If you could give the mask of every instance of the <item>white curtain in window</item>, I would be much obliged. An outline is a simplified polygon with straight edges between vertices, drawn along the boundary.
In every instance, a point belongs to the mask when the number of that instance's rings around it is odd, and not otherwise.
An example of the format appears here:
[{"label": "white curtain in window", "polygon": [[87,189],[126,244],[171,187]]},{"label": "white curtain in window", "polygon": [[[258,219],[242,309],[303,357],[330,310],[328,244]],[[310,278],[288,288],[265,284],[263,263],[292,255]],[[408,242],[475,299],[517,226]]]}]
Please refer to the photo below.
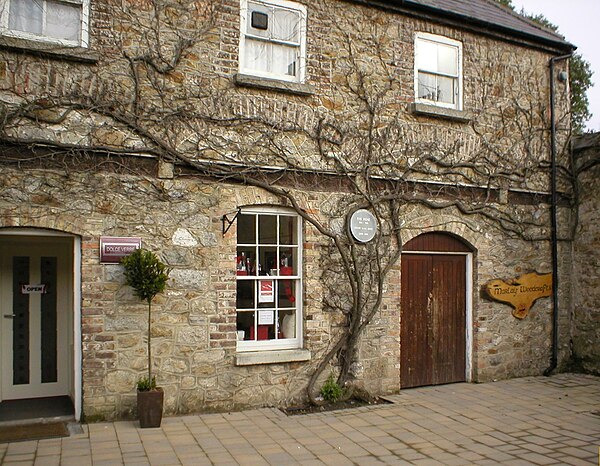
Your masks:
[{"label": "white curtain in window", "polygon": [[43,20],[43,0],[10,0],[9,19],[9,28],[15,30],[37,34],[42,34]]},{"label": "white curtain in window", "polygon": [[275,9],[273,14],[272,37],[273,39],[296,43],[297,45],[299,42],[299,35],[300,13],[283,9]]},{"label": "white curtain in window", "polygon": [[424,40],[417,41],[417,65],[418,69],[434,73],[438,73],[456,76],[458,75],[458,51],[456,47],[436,43]]},{"label": "white curtain in window", "polygon": [[269,54],[270,56],[269,50],[270,44],[267,42],[255,40],[247,40],[245,46],[245,56],[244,58],[245,66],[249,69],[262,72],[269,72],[269,61],[270,63]]},{"label": "white curtain in window", "polygon": [[67,40],[78,41],[80,37],[81,13],[81,7],[77,5],[47,1],[46,35],[50,37]]},{"label": "white curtain in window", "polygon": [[456,76],[458,75],[458,62],[457,51],[456,47],[448,46],[442,44],[438,44],[437,49],[437,71],[444,74]]},{"label": "white curtain in window", "polygon": [[247,40],[245,50],[245,63],[247,68],[257,71],[267,73],[283,75],[296,76],[297,72],[297,59],[298,51],[296,47],[287,46],[274,43],[257,40]]},{"label": "white curtain in window", "polygon": [[295,47],[285,46],[276,44],[272,44],[272,67],[270,71],[277,74],[283,75],[296,76],[297,71],[296,66],[297,48]]}]

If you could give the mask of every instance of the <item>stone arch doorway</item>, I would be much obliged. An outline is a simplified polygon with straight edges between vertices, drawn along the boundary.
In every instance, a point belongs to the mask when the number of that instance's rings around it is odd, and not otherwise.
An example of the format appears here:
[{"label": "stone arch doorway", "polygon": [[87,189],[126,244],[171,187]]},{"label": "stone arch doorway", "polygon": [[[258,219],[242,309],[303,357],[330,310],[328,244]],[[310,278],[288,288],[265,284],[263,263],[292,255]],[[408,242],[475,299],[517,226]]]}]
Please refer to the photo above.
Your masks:
[{"label": "stone arch doorway", "polygon": [[472,249],[458,237],[442,232],[432,232],[417,236],[404,245],[401,261],[401,377],[400,386],[404,388],[466,381],[470,379],[472,260]]}]

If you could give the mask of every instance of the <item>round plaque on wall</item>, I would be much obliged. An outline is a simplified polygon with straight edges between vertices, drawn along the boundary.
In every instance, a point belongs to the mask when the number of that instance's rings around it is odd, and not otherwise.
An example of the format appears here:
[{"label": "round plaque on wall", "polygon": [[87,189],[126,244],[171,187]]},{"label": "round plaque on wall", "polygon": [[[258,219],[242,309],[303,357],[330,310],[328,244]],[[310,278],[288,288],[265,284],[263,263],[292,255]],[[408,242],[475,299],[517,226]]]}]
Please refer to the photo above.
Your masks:
[{"label": "round plaque on wall", "polygon": [[366,243],[373,239],[377,231],[377,220],[373,214],[367,210],[363,209],[359,209],[350,216],[349,223],[349,227],[353,238],[359,242]]}]

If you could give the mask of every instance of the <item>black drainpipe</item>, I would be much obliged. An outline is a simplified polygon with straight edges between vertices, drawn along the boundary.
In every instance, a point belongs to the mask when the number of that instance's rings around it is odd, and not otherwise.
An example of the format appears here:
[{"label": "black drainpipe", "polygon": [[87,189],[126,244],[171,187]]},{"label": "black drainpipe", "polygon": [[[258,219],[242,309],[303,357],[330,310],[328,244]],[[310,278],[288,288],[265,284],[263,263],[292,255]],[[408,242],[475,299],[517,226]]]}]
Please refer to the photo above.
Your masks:
[{"label": "black drainpipe", "polygon": [[571,58],[572,54],[570,54],[551,58],[549,63],[550,69],[550,106],[551,128],[551,234],[552,256],[552,290],[553,312],[552,356],[550,365],[543,373],[547,376],[551,375],[558,365],[559,331],[559,321],[558,288],[559,283],[558,276],[558,240],[557,229],[558,225],[557,216],[557,205],[558,201],[557,184],[556,139],[555,94],[555,62],[566,59]]}]

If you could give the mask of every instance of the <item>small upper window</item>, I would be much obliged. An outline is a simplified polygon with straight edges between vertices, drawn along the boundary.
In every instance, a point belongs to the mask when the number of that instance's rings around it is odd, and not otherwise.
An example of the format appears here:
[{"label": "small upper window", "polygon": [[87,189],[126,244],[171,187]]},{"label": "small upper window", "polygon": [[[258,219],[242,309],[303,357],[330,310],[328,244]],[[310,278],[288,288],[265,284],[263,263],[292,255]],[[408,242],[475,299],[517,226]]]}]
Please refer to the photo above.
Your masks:
[{"label": "small upper window", "polygon": [[282,0],[272,1],[241,0],[240,67],[240,73],[294,82],[304,82],[306,18],[306,10],[304,6],[296,3]]},{"label": "small upper window", "polygon": [[415,41],[415,89],[417,101],[462,110],[462,43],[445,37],[424,33],[417,33]]},{"label": "small upper window", "polygon": [[89,0],[0,0],[2,7],[1,13],[3,33],[29,39],[47,41],[73,46],[81,46],[86,47],[88,43],[88,33],[87,26],[88,22]]}]

